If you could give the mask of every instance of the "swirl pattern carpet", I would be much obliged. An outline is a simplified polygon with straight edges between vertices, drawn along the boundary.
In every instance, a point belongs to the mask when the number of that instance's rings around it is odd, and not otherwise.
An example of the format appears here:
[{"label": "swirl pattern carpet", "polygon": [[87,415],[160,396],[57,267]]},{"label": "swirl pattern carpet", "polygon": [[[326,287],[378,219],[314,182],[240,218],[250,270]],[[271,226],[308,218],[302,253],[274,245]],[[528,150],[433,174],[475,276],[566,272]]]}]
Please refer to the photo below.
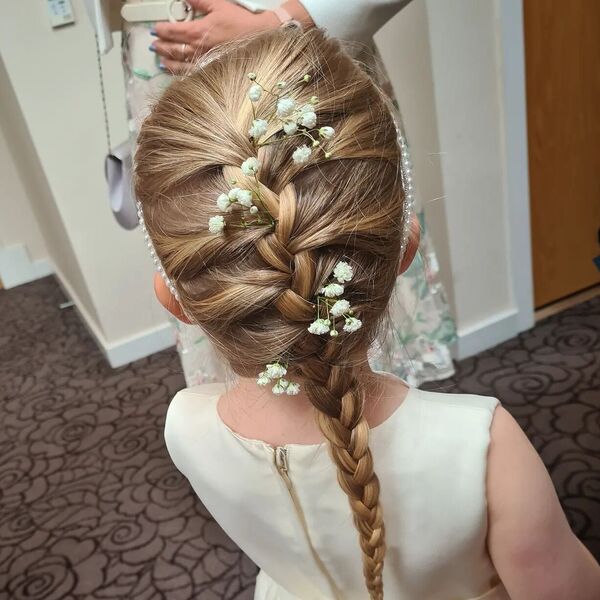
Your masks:
[{"label": "swirl pattern carpet", "polygon": [[[236,548],[194,496],[186,480],[172,466],[161,437],[168,400],[184,385],[175,350],[168,350],[115,370],[110,368],[74,310],[57,308],[66,299],[52,276],[0,293],[0,600],[200,600],[252,598],[256,567]],[[458,364],[455,378],[429,385],[430,389],[496,395],[521,424],[548,466],[573,529],[596,556],[600,559],[600,298],[540,322],[535,328],[487,352]]]}]

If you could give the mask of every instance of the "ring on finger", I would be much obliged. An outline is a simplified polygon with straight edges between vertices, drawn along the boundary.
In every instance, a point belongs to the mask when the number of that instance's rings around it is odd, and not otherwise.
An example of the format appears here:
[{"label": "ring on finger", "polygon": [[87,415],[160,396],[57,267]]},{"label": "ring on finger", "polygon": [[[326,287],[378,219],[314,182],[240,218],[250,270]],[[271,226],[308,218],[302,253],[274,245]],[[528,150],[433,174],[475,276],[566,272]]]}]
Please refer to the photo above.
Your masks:
[{"label": "ring on finger", "polygon": [[189,62],[189,58],[187,55],[186,48],[187,50],[187,43],[182,43],[181,50],[184,62]]}]

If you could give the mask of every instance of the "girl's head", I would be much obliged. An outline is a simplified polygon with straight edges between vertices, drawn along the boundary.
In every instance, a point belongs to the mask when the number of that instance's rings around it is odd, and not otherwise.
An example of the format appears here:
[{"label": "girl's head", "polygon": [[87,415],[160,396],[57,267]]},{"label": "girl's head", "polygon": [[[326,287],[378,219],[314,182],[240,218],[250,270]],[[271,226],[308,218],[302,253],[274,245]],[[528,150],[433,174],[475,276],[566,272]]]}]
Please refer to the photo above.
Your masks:
[{"label": "girl's head", "polygon": [[[200,325],[238,376],[257,377],[267,363],[279,362],[287,366],[287,379],[301,384],[316,409],[317,418],[338,469],[340,484],[350,499],[364,559],[365,580],[373,598],[382,596],[384,531],[378,484],[369,447],[359,369],[376,337],[397,276],[405,223],[397,132],[387,100],[339,44],[316,29],[305,33],[284,28],[218,49],[191,74],[173,83],[159,100],[140,131],[136,156],[136,192],[154,248],[179,297],[170,301],[183,318]],[[354,314],[336,319],[336,335],[311,333],[307,330],[317,316],[322,317],[340,296],[327,300],[319,290],[332,280],[332,272],[340,261],[352,266],[353,278],[344,283],[343,299],[347,300]],[[294,135],[283,132],[281,120],[274,117],[277,97],[294,99],[296,107],[313,106],[317,121],[313,128],[310,116]],[[217,198],[234,188],[251,191],[254,210],[237,200],[228,208],[224,196],[217,207]],[[248,135],[254,119],[268,119],[268,130],[256,140]],[[256,81],[264,90],[258,100],[249,98],[250,73],[256,74]],[[255,178],[240,167],[251,156],[261,164]],[[305,144],[312,150],[306,163],[292,159],[297,148]],[[222,215],[226,227],[219,233],[210,233],[209,219]],[[363,327],[351,333],[342,329],[351,316],[360,320]],[[323,125],[336,131],[331,140],[315,131]],[[306,132],[321,142],[314,148]],[[298,111],[284,118],[298,121]]]}]

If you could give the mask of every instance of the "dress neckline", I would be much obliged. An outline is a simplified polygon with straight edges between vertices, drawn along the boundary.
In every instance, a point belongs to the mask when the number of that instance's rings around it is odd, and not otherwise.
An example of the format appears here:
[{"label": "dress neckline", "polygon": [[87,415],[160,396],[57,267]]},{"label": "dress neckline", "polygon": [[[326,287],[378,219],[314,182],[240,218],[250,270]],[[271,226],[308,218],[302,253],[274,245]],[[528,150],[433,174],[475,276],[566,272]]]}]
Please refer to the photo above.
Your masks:
[{"label": "dress neckline", "polygon": [[[255,438],[248,438],[237,432],[225,423],[221,417],[218,410],[218,404],[223,392],[212,396],[212,407],[218,426],[227,433],[243,443],[270,449],[277,447],[265,441]],[[402,402],[389,414],[387,418],[380,423],[369,430],[370,435],[378,431],[381,432],[391,425],[389,424],[396,420],[401,413],[405,411],[405,406],[414,396],[418,390],[400,378],[392,374],[385,372],[381,372],[397,378],[404,382],[407,386],[407,392]],[[277,446],[279,447],[312,450],[318,449],[326,444],[324,440],[316,443],[290,443]]]}]

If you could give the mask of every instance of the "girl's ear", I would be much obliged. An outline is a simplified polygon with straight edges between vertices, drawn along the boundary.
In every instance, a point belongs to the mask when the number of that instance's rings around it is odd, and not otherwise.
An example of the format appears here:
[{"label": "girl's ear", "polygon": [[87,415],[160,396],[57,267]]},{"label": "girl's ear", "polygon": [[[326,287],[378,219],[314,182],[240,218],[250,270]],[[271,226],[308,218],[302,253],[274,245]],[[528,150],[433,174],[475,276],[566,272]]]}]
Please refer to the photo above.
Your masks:
[{"label": "girl's ear", "polygon": [[410,226],[409,237],[406,249],[404,255],[401,260],[398,267],[398,275],[400,275],[406,271],[413,261],[418,250],[420,241],[420,223],[417,215],[413,213]]},{"label": "girl's ear", "polygon": [[174,296],[170,292],[165,282],[162,278],[159,273],[154,273],[154,290],[157,298],[161,305],[165,308],[176,318],[184,323],[191,324],[191,322],[185,314],[180,304]]}]

